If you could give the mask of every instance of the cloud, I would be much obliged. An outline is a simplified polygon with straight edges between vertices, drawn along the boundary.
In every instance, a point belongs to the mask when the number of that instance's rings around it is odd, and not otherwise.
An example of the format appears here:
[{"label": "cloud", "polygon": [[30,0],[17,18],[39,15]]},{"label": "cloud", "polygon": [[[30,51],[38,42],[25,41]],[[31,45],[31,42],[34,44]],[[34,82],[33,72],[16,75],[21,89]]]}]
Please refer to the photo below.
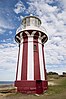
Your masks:
[{"label": "cloud", "polygon": [[21,14],[20,19],[22,20],[24,18]]},{"label": "cloud", "polygon": [[9,31],[9,34],[12,34],[12,31]]},{"label": "cloud", "polygon": [[60,0],[60,2],[62,6],[64,9],[65,11],[66,9],[66,0]]},{"label": "cloud", "polygon": [[[66,29],[66,24],[65,26],[66,22],[66,16],[65,7],[62,11],[63,5],[62,7],[62,2],[64,6],[64,2],[66,2],[65,0],[61,0],[61,2],[58,0],[54,1],[56,0],[40,0],[42,1],[34,0],[36,1],[32,0],[32,2],[28,2],[29,6],[28,10],[27,8],[27,13],[32,13],[38,16],[39,16],[42,21],[42,26],[44,26],[46,28],[47,32],[47,34],[49,38],[48,42],[45,44],[45,53],[46,65],[49,64],[51,64],[48,66],[52,66],[50,65],[53,64],[51,65],[56,64],[55,66],[57,66],[59,63],[59,67],[61,63],[64,67],[64,64],[66,64],[66,51],[65,53],[66,49],[66,43],[65,45],[66,39],[66,31],[65,33]],[[58,1],[58,4],[56,5],[54,5],[55,1],[57,3]]]},{"label": "cloud", "polygon": [[[18,17],[19,21],[23,19],[23,13],[27,15],[27,14],[31,14],[32,12],[32,14],[37,16],[41,19],[42,23],[42,26],[46,29],[48,37],[49,38],[47,43],[45,45],[45,57],[47,69],[47,71],[56,71],[60,73],[66,70],[66,4],[66,0],[29,0],[25,3],[28,4],[27,10],[26,8],[22,1],[19,0],[15,6],[14,12],[19,15]],[[16,44],[8,43],[9,44],[4,44],[0,45],[0,71],[2,75],[0,75],[0,79],[2,80],[3,79],[2,76],[3,75],[5,81],[7,75],[7,79],[12,79],[14,80],[15,71],[17,60],[17,48]],[[0,10],[0,32],[1,34],[5,32],[8,29],[15,29],[15,24],[14,26],[13,20],[16,18],[12,17],[13,15],[10,14],[11,13],[10,9],[9,11],[8,11],[1,9]],[[9,31],[10,35],[12,33],[11,30]],[[7,13],[6,18],[4,15]],[[7,41],[3,40],[3,43]],[[4,72],[5,69],[5,74]],[[12,15],[10,16],[8,15]],[[10,40],[9,38],[8,40]],[[9,12],[10,11],[10,12],[9,14]]]},{"label": "cloud", "polygon": [[0,34],[3,34],[5,31],[3,28],[0,28]]},{"label": "cloud", "polygon": [[7,29],[14,29],[14,25],[10,25],[10,23],[7,23],[5,19],[5,22],[1,17],[0,19],[0,34],[4,34],[2,33],[6,32]]},{"label": "cloud", "polygon": [[10,20],[9,19],[7,20],[6,21],[5,17],[0,17],[0,28],[5,29],[14,29],[15,28],[13,24],[9,22]]},{"label": "cloud", "polygon": [[[0,73],[2,74],[0,75],[0,80],[2,80],[2,75],[4,80],[6,79],[7,80],[15,80],[15,74],[16,74],[16,66],[18,65],[16,63],[17,63],[17,54],[19,53],[17,52],[17,47],[16,44],[11,44],[11,43],[8,43],[8,44],[0,44]],[[7,75],[7,79],[5,77],[6,74],[9,74]],[[3,73],[5,73],[5,75],[3,75]],[[4,72],[4,71],[6,71]],[[12,74],[12,73],[14,73]],[[11,76],[11,75],[13,75]],[[14,76],[12,77],[12,76]],[[9,78],[10,77],[10,78]]]},{"label": "cloud", "polygon": [[[53,71],[58,73],[61,74],[63,73],[61,72],[66,72],[66,65],[53,65],[49,64],[51,65],[47,65],[47,72]],[[59,67],[60,67],[60,68],[59,69]]]},{"label": "cloud", "polygon": [[[66,49],[66,43],[65,45],[66,39],[66,0],[39,0],[41,1],[37,0],[28,0],[26,3],[29,5],[27,9],[25,7],[21,1],[18,2],[15,7],[16,7],[16,11],[17,15],[19,13],[25,12],[24,13],[28,14],[32,13],[34,15],[39,16],[39,18],[40,18],[42,22],[42,25],[45,29],[46,27],[47,32],[46,34],[48,35],[49,39],[47,43],[45,45],[45,50],[46,64],[56,64],[55,66],[57,66],[59,64],[60,67],[60,64],[65,65],[66,63],[66,51],[65,53]],[[23,8],[21,7],[25,8],[21,10],[20,8]],[[21,15],[20,18],[21,20]],[[52,65],[48,65],[50,66]],[[23,19],[23,16],[22,17]]]},{"label": "cloud", "polygon": [[16,25],[15,26],[15,21],[13,20],[17,20],[16,19],[13,13],[12,9],[9,8],[9,9],[5,7],[4,8],[0,7],[0,34],[4,34],[3,33],[7,31],[5,30],[11,30],[15,29]]},{"label": "cloud", "polygon": [[11,9],[3,8],[5,9],[1,8],[0,9],[0,28],[5,29],[14,29],[15,27],[15,25],[13,23],[12,18],[13,20],[13,16],[12,13],[11,15],[12,11]]},{"label": "cloud", "polygon": [[17,14],[24,12],[26,8],[25,7],[22,1],[19,1],[15,6],[14,12]]}]

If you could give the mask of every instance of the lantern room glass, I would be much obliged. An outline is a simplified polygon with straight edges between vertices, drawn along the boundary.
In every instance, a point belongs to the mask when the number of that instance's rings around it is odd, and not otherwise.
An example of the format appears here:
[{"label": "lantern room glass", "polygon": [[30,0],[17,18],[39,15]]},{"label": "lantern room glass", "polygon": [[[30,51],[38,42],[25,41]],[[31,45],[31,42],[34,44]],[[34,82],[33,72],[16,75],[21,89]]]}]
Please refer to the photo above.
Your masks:
[{"label": "lantern room glass", "polygon": [[23,28],[26,28],[28,26],[32,26],[39,27],[41,24],[40,20],[38,18],[34,17],[26,17],[23,21]]}]

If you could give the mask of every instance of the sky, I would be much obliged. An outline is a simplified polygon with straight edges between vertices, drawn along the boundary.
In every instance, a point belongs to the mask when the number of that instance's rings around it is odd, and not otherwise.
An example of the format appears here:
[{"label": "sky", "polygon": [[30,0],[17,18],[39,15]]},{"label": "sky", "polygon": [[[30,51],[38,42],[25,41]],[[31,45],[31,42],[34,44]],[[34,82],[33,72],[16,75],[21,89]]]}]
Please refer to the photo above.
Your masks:
[{"label": "sky", "polygon": [[32,14],[39,17],[40,18],[42,22],[42,26],[46,29],[47,33],[46,33],[48,36],[48,40],[46,44],[45,45],[45,60],[47,72],[51,71],[56,72],[60,74],[62,74],[62,72],[66,72],[66,0],[0,0],[0,81],[4,81],[7,80],[11,81],[15,81],[17,63],[18,49],[18,44],[16,43],[14,38],[15,38],[17,28],[19,27],[22,21],[23,17],[27,16],[31,14]]}]

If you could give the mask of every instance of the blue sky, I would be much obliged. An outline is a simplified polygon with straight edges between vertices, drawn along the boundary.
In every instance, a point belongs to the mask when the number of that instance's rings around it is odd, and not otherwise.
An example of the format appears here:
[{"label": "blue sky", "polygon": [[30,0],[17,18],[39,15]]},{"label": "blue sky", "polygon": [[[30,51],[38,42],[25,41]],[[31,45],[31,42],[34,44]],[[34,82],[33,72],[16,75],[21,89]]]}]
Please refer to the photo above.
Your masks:
[{"label": "blue sky", "polygon": [[38,16],[41,20],[42,22],[42,26],[46,29],[47,33],[47,34],[49,38],[48,42],[45,45],[45,57],[47,72],[50,71],[58,72],[60,74],[66,71],[66,0],[0,0],[0,80],[13,80],[14,82],[15,78],[17,62],[18,45],[15,41],[14,38],[16,33],[16,29],[18,28],[21,23],[22,20],[24,16],[27,16],[31,14]]}]

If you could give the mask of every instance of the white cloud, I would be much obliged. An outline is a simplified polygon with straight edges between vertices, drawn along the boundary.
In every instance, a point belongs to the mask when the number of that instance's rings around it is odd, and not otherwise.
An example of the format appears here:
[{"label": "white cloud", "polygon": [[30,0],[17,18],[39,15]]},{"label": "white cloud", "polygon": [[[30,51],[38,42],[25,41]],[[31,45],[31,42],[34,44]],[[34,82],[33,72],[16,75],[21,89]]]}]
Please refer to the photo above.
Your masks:
[{"label": "white cloud", "polygon": [[[31,13],[35,15],[39,16],[39,18],[40,18],[42,22],[42,26],[44,26],[45,27],[47,31],[47,35],[49,36],[49,40],[48,41],[45,45],[46,46],[45,48],[46,64],[56,64],[57,67],[57,64],[66,64],[66,43],[65,45],[66,39],[66,0],[39,0],[41,1],[37,0],[30,0],[26,3],[29,5],[28,9],[25,10],[25,9],[24,5],[20,3],[21,1],[16,4],[16,11],[17,9],[16,13],[19,14],[17,13],[22,13],[24,10],[24,13],[30,14]],[[22,5],[24,9],[22,10],[19,9],[22,8]],[[57,5],[54,5],[55,4]],[[21,19],[21,16],[20,17]]]},{"label": "white cloud", "polygon": [[4,33],[6,31],[4,29],[0,28],[0,34]]},{"label": "white cloud", "polygon": [[[16,63],[17,63],[17,54],[18,52],[17,52],[17,47],[16,44],[11,44],[11,43],[8,43],[8,44],[2,44],[0,45],[0,73],[2,74],[0,75],[0,80],[4,79],[4,80],[6,79],[6,80],[15,80],[15,74],[16,74],[16,66],[18,65]],[[7,78],[5,78],[6,77],[6,74],[9,74],[7,75]],[[3,75],[3,73],[5,73],[5,75]],[[10,76],[12,75],[13,77]],[[2,77],[4,77],[2,78]],[[5,71],[5,72],[4,71]],[[10,73],[9,73],[10,72]],[[13,74],[12,74],[13,73]],[[3,75],[3,76],[2,75]],[[10,78],[9,78],[10,77]]]},{"label": "white cloud", "polygon": [[[62,65],[64,64],[60,65],[47,65],[47,72],[53,71],[58,73],[61,74],[64,72],[66,72],[66,65]],[[60,68],[59,69],[59,67],[60,67]]]},{"label": "white cloud", "polygon": [[21,21],[24,17],[22,16],[20,16]]},{"label": "white cloud", "polygon": [[[54,0],[45,0],[45,2],[50,4],[54,2]],[[56,0],[56,1],[57,1],[58,0]]]},{"label": "white cloud", "polygon": [[61,3],[64,9],[66,10],[66,0],[60,0]]},{"label": "white cloud", "polygon": [[[55,0],[57,1],[53,0],[40,0],[42,1],[34,0],[36,1],[32,0],[32,2],[28,2],[29,6],[28,11],[27,9],[28,13],[32,13],[38,15],[42,21],[42,26],[43,26],[45,27],[47,31],[47,35],[49,36],[49,40],[48,41],[45,45],[45,50],[46,64],[56,64],[57,67],[57,64],[66,64],[66,43],[65,45],[66,39],[66,24],[65,26],[66,22],[66,16],[65,7],[63,11],[62,9],[65,4],[66,6],[65,0],[61,0],[61,3],[60,0]],[[54,2],[59,2],[58,4],[54,6],[54,5],[52,6],[48,4],[56,3]],[[63,6],[61,5],[63,2]]]},{"label": "white cloud", "polygon": [[[10,12],[13,12],[11,10],[4,8],[5,9],[1,8],[0,9],[0,34],[4,34],[2,33],[6,32],[6,30],[10,29],[14,29],[15,27],[15,25],[13,21],[12,22],[12,18],[13,14],[12,17]],[[8,13],[10,16],[7,16]]]},{"label": "white cloud", "polygon": [[[29,6],[27,10],[21,0],[15,5],[15,9],[14,10],[16,14],[21,14],[23,12],[28,14],[31,13],[35,15],[39,16],[42,22],[42,26],[44,26],[45,27],[47,31],[47,35],[49,36],[49,40],[48,41],[45,45],[45,58],[48,72],[50,70],[59,72],[60,74],[61,72],[66,70],[66,65],[65,67],[66,63],[66,5],[65,7],[66,3],[65,4],[66,0],[28,0],[31,2],[27,2]],[[16,66],[17,60],[17,56],[16,58],[17,52],[17,48],[16,44],[11,44],[10,43],[6,44],[0,45],[0,71],[4,78],[5,78],[2,71],[6,70],[5,71],[5,75],[7,74],[12,75],[12,72],[15,76],[15,72],[14,71]],[[13,29],[14,27],[14,25],[10,23],[11,22],[4,19],[5,18],[0,17],[0,33],[6,32],[5,31],[5,29]],[[59,2],[56,6],[52,5],[54,6],[48,5],[53,3],[57,1]],[[23,17],[24,16],[20,15],[19,19],[22,19]],[[10,77],[12,76],[7,76],[8,80],[9,78]],[[0,80],[2,80],[1,75],[0,76]],[[15,80],[13,77],[13,76],[11,77]],[[63,7],[63,11],[62,9]],[[9,33],[11,33],[10,31]],[[5,43],[5,40],[4,41]]]},{"label": "white cloud", "polygon": [[12,34],[12,31],[9,31],[9,34]]},{"label": "white cloud", "polygon": [[0,17],[0,27],[4,29],[14,29],[15,28],[14,25],[4,18]]},{"label": "white cloud", "polygon": [[19,1],[15,6],[14,12],[17,14],[20,13],[24,12],[25,8],[26,9],[22,1]]}]

